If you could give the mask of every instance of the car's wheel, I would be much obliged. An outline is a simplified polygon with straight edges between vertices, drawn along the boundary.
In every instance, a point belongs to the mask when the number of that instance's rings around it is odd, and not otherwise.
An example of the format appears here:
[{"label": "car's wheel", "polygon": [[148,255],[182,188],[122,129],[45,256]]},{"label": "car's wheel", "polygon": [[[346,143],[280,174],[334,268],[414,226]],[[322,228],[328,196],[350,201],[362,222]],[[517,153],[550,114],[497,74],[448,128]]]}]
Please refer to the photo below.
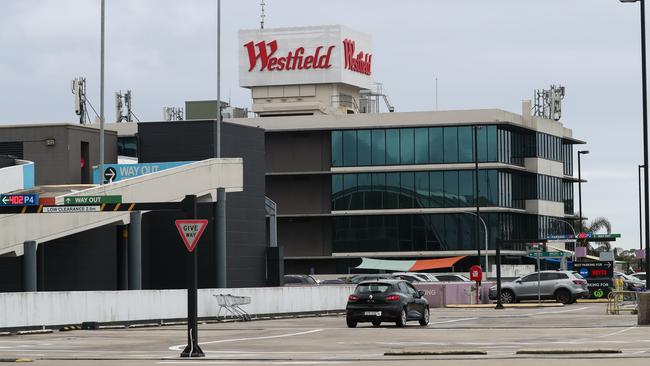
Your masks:
[{"label": "car's wheel", "polygon": [[381,321],[372,321],[372,325],[375,327],[379,327],[381,323]]},{"label": "car's wheel", "polygon": [[514,293],[510,290],[502,290],[501,293],[501,302],[504,303],[513,303],[516,301]]},{"label": "car's wheel", "polygon": [[407,314],[405,309],[402,309],[400,313],[400,315],[396,322],[396,326],[399,327],[404,327],[406,323],[407,319]]},{"label": "car's wheel", "polygon": [[355,328],[357,325],[357,321],[355,321],[351,319],[346,319],[347,327],[350,328]]},{"label": "car's wheel", "polygon": [[555,292],[555,300],[563,304],[569,304],[572,302],[572,298],[571,294],[568,290],[562,289],[559,290]]},{"label": "car's wheel", "polygon": [[426,307],[423,314],[422,318],[419,320],[419,324],[422,326],[427,326],[429,322],[430,314],[429,307]]}]

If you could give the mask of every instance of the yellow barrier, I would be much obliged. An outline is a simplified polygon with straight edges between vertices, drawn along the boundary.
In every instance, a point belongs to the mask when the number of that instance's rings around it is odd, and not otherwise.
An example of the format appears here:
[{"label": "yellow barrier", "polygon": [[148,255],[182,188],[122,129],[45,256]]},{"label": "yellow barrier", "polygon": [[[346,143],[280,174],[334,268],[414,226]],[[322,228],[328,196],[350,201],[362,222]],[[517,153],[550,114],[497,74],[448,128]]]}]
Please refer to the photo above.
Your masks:
[{"label": "yellow barrier", "polygon": [[[624,311],[628,311],[632,314],[638,313],[638,303],[639,301],[638,292],[632,291],[628,291],[614,290],[608,294],[607,314],[612,314],[617,315]],[[617,281],[615,280],[615,286]]]}]

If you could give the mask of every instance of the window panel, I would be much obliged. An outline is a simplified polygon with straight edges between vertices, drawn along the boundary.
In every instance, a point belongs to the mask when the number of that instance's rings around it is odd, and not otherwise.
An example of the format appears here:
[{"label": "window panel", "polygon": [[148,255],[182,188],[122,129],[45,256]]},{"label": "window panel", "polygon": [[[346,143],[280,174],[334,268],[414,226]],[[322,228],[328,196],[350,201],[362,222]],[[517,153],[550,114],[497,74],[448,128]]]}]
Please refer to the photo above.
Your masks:
[{"label": "window panel", "polygon": [[473,128],[469,126],[465,127],[458,127],[458,162],[474,162],[473,147],[474,147],[473,140]]},{"label": "window panel", "polygon": [[399,130],[395,129],[387,129],[386,132],[386,165],[399,165],[400,161],[399,159],[400,155],[400,143]]},{"label": "window panel", "polygon": [[428,128],[417,128],[414,130],[415,138],[415,164],[425,164],[429,162],[429,143]]},{"label": "window panel", "polygon": [[401,175],[401,187],[400,204],[399,208],[413,208],[414,202],[413,203],[414,193],[414,172],[402,172]]},{"label": "window panel", "polygon": [[357,163],[357,131],[351,130],[343,131],[343,166],[355,166]]},{"label": "window panel", "polygon": [[444,163],[458,163],[458,135],[456,127],[446,127],[443,129],[444,141]]},{"label": "window panel", "polygon": [[479,126],[476,132],[477,136],[477,141],[478,159],[481,163],[487,161],[487,126]]},{"label": "window panel", "polygon": [[416,197],[414,207],[418,208],[431,206],[429,196],[429,172],[415,172],[415,185]]},{"label": "window panel", "polygon": [[386,135],[385,130],[381,129],[371,131],[372,148],[372,152],[371,161],[372,165],[382,165],[386,163]]},{"label": "window panel", "polygon": [[405,128],[400,130],[400,158],[401,164],[414,164],[414,128]]},{"label": "window panel", "polygon": [[331,131],[331,140],[332,166],[337,167],[342,166],[343,162],[342,139],[342,131]]},{"label": "window panel", "polygon": [[370,130],[358,130],[357,133],[357,140],[358,160],[357,165],[362,166],[366,166],[371,165],[371,141]]},{"label": "window panel", "polygon": [[444,202],[445,198],[444,193],[444,179],[443,172],[439,171],[429,172],[430,185],[430,189],[431,207],[438,208],[444,207]]},{"label": "window panel", "polygon": [[444,162],[443,141],[443,128],[429,128],[429,159],[430,163],[440,163]]},{"label": "window panel", "polygon": [[445,202],[445,207],[459,207],[458,192],[458,171],[444,171],[444,180]]},{"label": "window panel", "polygon": [[474,187],[474,171],[469,170],[459,171],[459,196],[460,206],[465,207],[474,206],[474,194],[475,196]]},{"label": "window panel", "polygon": [[497,139],[498,141],[497,134],[497,127],[493,125],[487,127],[487,161],[492,162],[497,162],[497,148],[498,144]]},{"label": "window panel", "polygon": [[383,204],[385,209],[394,209],[399,207],[400,185],[400,173],[386,173],[386,192],[384,192],[383,200]]}]

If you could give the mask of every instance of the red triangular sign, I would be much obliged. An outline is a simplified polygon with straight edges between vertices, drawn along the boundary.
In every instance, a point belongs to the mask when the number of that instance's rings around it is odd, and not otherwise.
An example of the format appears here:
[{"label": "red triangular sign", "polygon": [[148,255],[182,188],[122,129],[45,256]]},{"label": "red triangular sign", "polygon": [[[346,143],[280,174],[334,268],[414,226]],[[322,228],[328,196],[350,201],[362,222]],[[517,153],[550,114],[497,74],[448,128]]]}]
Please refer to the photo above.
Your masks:
[{"label": "red triangular sign", "polygon": [[175,220],[175,224],[183,241],[189,252],[193,252],[202,234],[207,226],[208,220],[202,219],[186,219],[182,220]]}]

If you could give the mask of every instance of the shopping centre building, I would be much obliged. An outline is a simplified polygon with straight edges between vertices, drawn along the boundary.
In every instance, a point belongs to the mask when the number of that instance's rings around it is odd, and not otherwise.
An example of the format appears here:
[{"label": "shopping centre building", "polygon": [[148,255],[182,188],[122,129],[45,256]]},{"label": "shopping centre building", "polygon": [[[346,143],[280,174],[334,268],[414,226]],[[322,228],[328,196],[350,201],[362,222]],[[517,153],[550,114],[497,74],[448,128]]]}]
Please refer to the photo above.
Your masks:
[{"label": "shopping centre building", "polygon": [[[387,102],[386,110],[393,110],[386,97],[373,81],[373,63],[382,61],[372,53],[371,37],[339,26],[240,31],[240,85],[251,89],[252,109],[258,117],[231,121],[265,129],[266,169],[266,195],[278,204],[278,243],[284,249],[286,273],[346,273],[360,262],[361,257],[388,258],[430,258],[457,255],[475,256],[468,263],[476,263],[475,174],[478,170],[478,202],[482,221],[478,246],[485,248],[485,236],[492,257],[497,238],[537,240],[552,234],[571,232],[566,220],[574,217],[573,145],[585,143],[572,137],[572,131],[556,120],[533,115],[531,101],[523,101],[521,115],[498,109],[379,113],[379,103]],[[312,67],[294,67],[297,53]],[[475,163],[475,148],[478,159],[478,169]]]}]

